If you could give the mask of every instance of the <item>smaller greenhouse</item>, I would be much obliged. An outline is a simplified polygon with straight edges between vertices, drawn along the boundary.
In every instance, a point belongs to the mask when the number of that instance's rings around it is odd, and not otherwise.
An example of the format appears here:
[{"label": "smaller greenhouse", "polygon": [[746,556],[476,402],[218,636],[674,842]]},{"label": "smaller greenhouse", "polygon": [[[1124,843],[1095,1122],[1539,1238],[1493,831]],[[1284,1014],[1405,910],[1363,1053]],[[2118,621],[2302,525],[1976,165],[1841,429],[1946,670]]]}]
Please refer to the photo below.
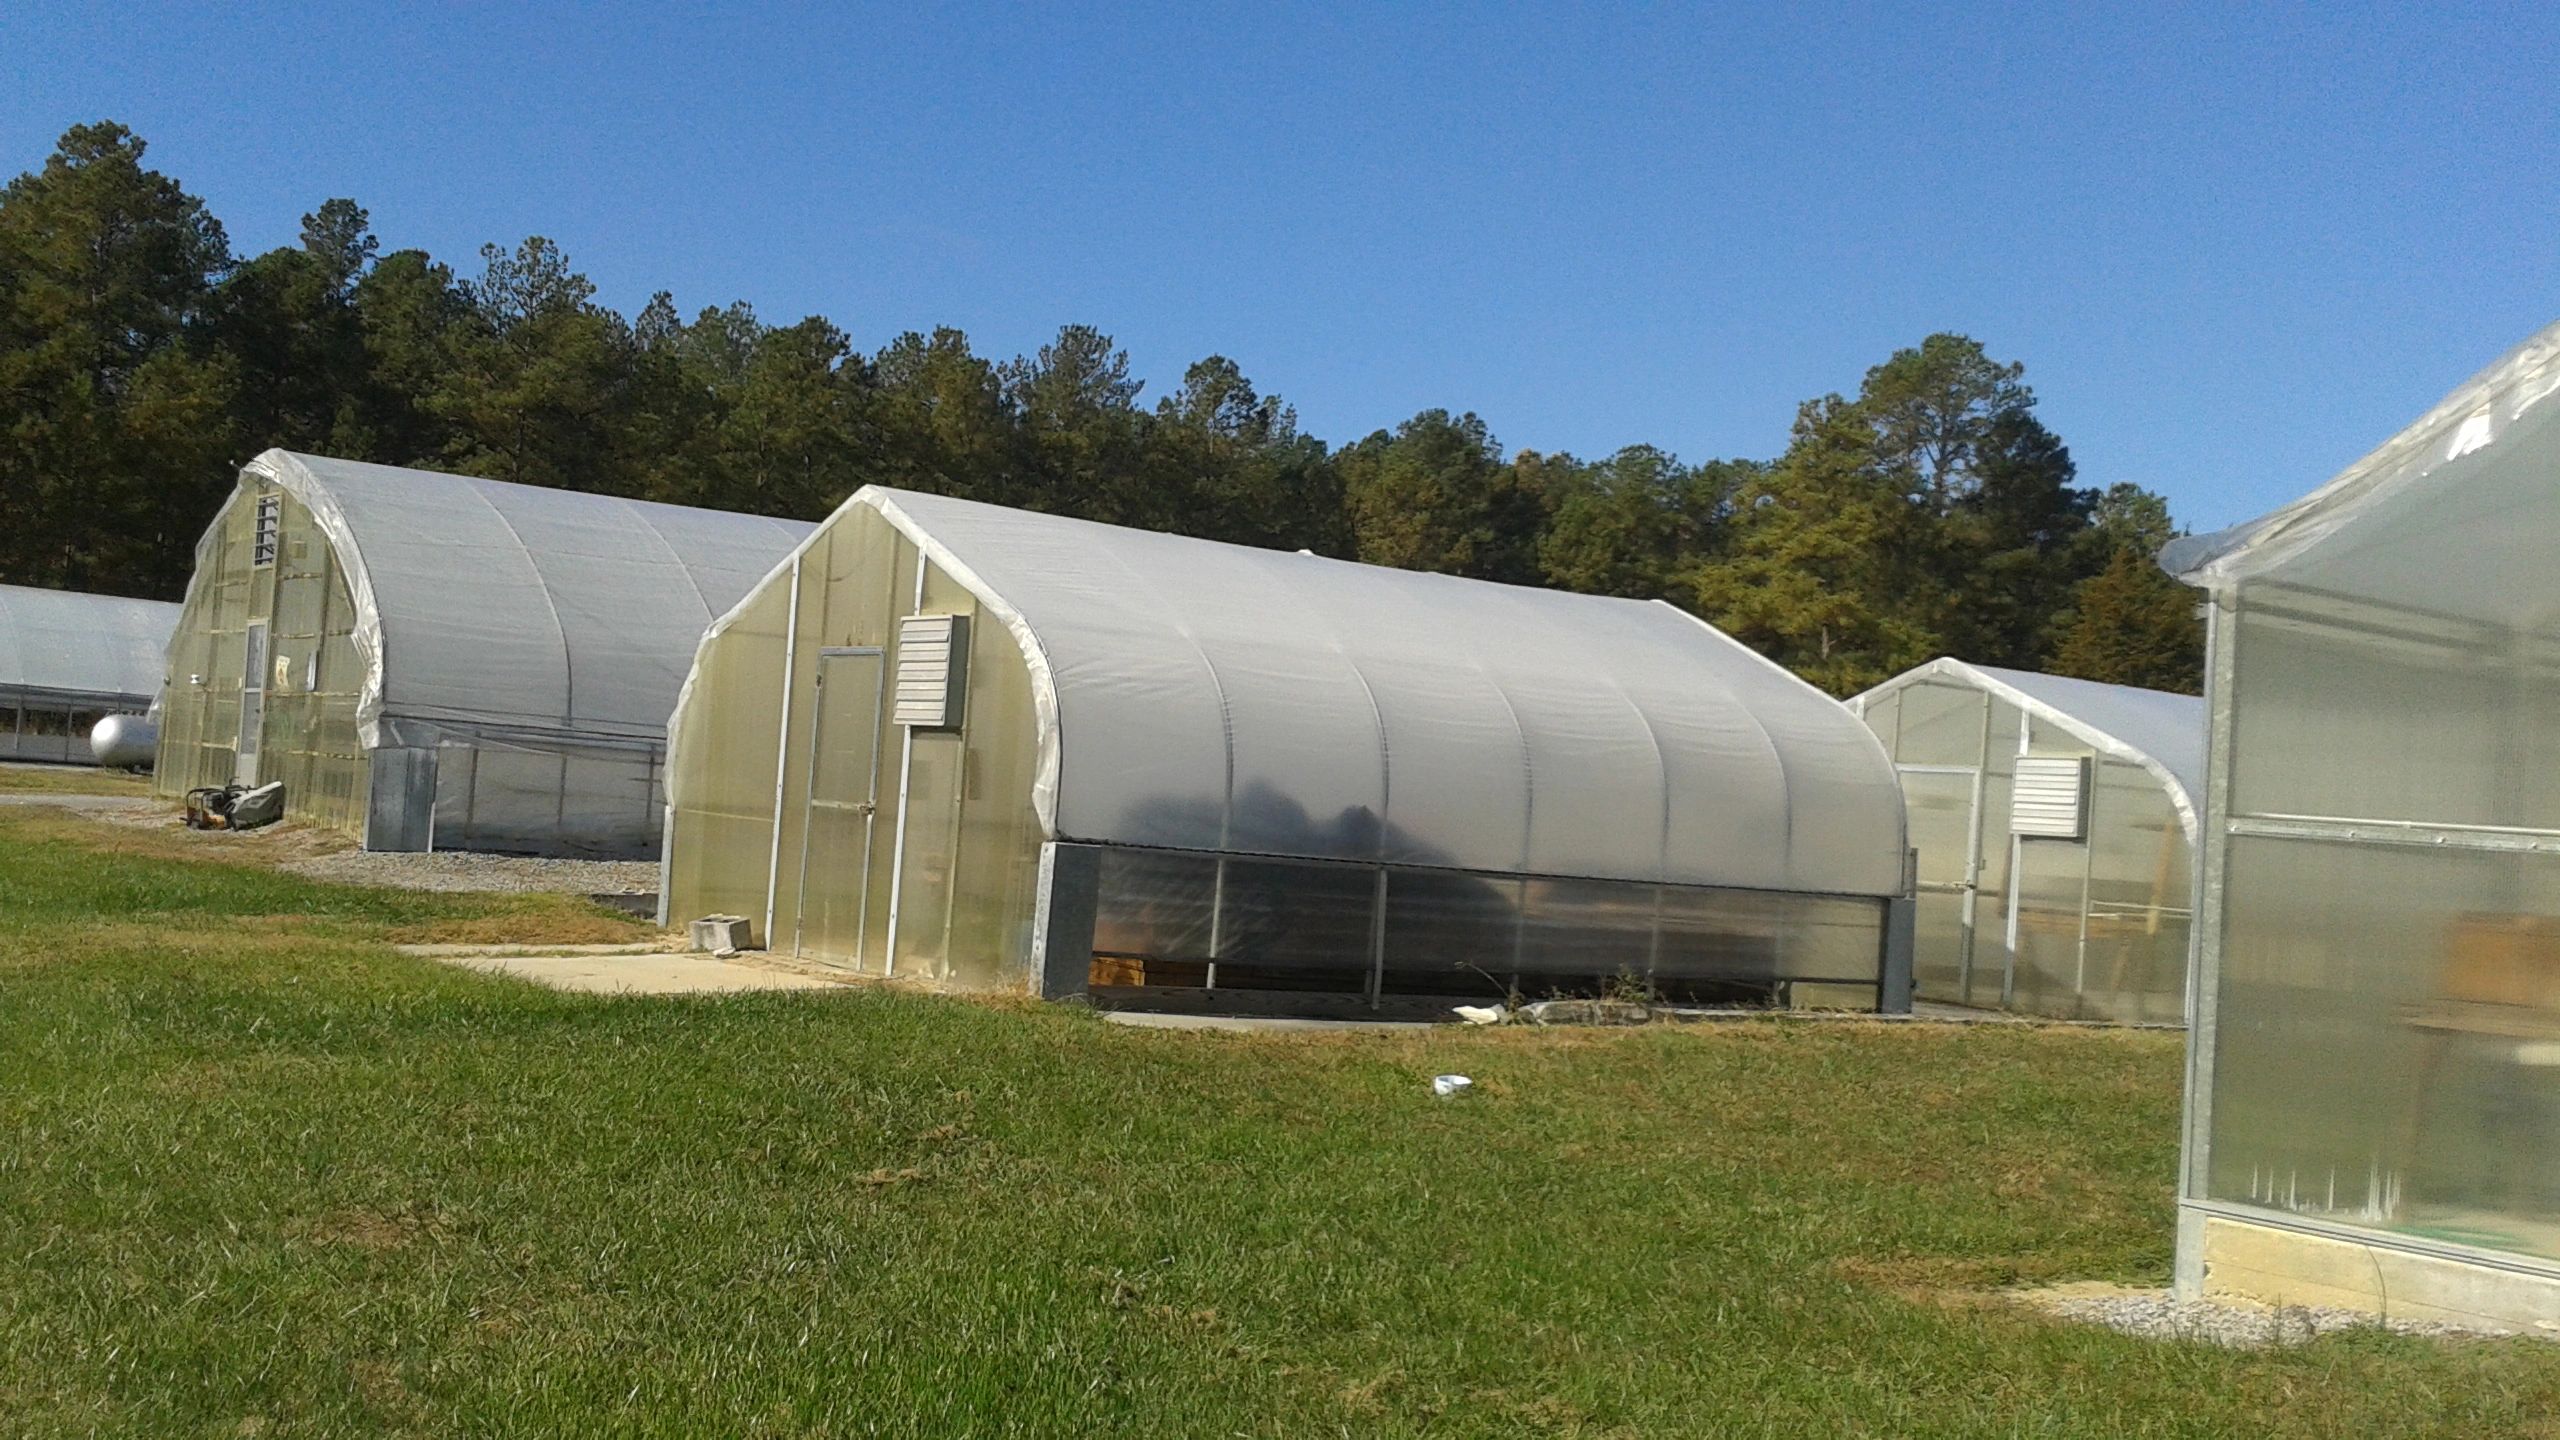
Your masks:
[{"label": "smaller greenhouse", "polygon": [[2163,565],[2208,593],[2210,741],[2178,1254],[2179,1288],[2529,1329],[2560,1316],[2560,592],[2560,325],[2501,358],[2392,440],[2303,499],[2234,530],[2173,543]]},{"label": "smaller greenhouse", "polygon": [[164,796],[196,787],[283,781],[287,813],[352,832],[376,850],[472,849],[596,856],[654,856],[660,839],[666,718],[703,630],[811,530],[808,524],[269,450],[251,461],[203,537],[170,656],[157,779]]},{"label": "smaller greenhouse", "polygon": [[1900,1008],[1908,1002],[1902,800],[1874,736],[1839,704],[1670,605],[1539,591],[1164,535],[875,487],[859,492],[707,634],[671,724],[666,917],[741,916],[773,951],[856,973],[1128,1003],[1315,1010],[1543,997],[1633,985],[1672,999]]},{"label": "smaller greenhouse", "polygon": [[0,584],[0,759],[91,764],[90,731],[107,714],[146,712],[159,695],[168,644],[181,608],[171,603]]},{"label": "smaller greenhouse", "polygon": [[2197,796],[2201,792],[2206,715],[2200,698],[1938,659],[1889,680],[1850,700],[1894,758],[1904,791],[1918,870],[1914,979],[1918,998],[2076,1019],[2172,1023],[2185,1017]]}]

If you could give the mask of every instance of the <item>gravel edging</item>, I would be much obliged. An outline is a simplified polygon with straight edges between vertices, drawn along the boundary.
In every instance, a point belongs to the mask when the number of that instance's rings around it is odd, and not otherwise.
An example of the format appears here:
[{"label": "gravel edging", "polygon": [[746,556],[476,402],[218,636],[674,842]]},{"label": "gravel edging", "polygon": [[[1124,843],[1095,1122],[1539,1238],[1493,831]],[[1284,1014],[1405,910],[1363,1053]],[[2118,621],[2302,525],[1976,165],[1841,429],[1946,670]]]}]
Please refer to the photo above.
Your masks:
[{"label": "gravel edging", "polygon": [[[2199,1340],[2231,1348],[2258,1348],[2306,1343],[2320,1336],[2354,1330],[2381,1330],[2397,1334],[2436,1338],[2506,1338],[2519,1333],[2436,1321],[2377,1317],[2367,1313],[2323,1307],[2291,1306],[2272,1308],[2237,1302],[2177,1299],[2170,1291],[2128,1291],[2100,1294],[2022,1294],[2016,1297],[2056,1317],[2097,1324],[2131,1335],[2160,1340]],[[2544,1334],[2528,1338],[2560,1338]]]},{"label": "gravel edging", "polygon": [[419,853],[370,852],[351,849],[287,862],[280,868],[304,877],[349,884],[441,892],[567,893],[593,895],[636,895],[656,892],[660,867],[656,861],[620,861],[512,856],[450,851]]}]

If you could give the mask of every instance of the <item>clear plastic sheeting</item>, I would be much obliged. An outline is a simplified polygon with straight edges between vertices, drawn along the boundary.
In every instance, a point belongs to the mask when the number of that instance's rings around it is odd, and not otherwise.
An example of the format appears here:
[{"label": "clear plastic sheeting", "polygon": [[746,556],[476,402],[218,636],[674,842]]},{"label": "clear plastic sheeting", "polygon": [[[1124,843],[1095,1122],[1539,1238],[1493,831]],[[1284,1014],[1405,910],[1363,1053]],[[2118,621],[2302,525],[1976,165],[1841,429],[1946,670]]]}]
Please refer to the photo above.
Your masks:
[{"label": "clear plastic sheeting", "polygon": [[1872,737],[1834,702],[1740,644],[1668,605],[1532,590],[1152,533],[873,487],[848,502],[887,515],[1014,628],[1046,690],[1044,815],[1059,837],[1130,845],[1886,896],[1901,883],[1901,808],[1892,773]]},{"label": "clear plastic sheeting", "polygon": [[146,711],[158,698],[169,640],[181,608],[169,603],[0,584],[0,758],[90,763],[89,732],[106,714]]},{"label": "clear plastic sheeting", "polygon": [[2169,546],[2162,563],[2213,594],[2214,745],[2198,952],[2200,1049],[2191,1079],[2186,1199],[2230,1211],[2270,1210],[2379,1244],[2501,1251],[2500,1263],[2560,1272],[2560,724],[2560,379],[2560,325],[2506,355],[2408,429],[2311,495],[2247,526]]},{"label": "clear plastic sheeting", "polygon": [[[2070,1018],[2173,1024],[2183,1018],[2192,912],[2190,892],[2205,739],[2205,706],[2194,697],[1938,660],[1894,678],[1850,701],[1895,758],[1908,802],[1911,840],[1919,861],[1913,977],[1919,997]],[[2076,839],[2011,834],[2010,794],[2021,755],[2087,759],[2083,834]]]}]

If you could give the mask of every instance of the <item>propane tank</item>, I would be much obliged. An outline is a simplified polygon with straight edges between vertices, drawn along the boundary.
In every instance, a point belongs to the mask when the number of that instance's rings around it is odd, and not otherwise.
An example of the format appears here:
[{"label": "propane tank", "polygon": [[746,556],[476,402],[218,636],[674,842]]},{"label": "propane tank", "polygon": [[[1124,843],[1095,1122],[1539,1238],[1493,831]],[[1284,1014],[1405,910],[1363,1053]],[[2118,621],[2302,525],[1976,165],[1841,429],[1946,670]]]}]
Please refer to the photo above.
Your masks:
[{"label": "propane tank", "polygon": [[126,769],[147,769],[153,765],[156,757],[157,725],[151,717],[129,714],[111,714],[98,721],[90,733],[89,742],[94,757],[101,766]]}]

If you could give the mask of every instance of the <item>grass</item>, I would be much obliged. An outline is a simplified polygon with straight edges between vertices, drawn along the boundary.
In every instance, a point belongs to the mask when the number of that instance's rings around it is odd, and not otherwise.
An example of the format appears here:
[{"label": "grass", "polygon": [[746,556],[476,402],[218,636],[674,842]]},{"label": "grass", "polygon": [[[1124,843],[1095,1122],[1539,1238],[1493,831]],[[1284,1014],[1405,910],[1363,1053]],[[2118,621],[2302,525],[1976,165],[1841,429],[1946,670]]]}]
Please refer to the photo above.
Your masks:
[{"label": "grass", "polygon": [[126,771],[79,766],[0,762],[0,794],[70,794],[144,797],[151,793],[151,777]]},{"label": "grass", "polygon": [[[1125,1030],[1068,1010],[869,990],[672,1000],[563,995],[402,958],[386,942],[456,931],[531,939],[619,924],[577,901],[411,895],[326,886],[37,813],[0,813],[0,1406],[11,1433],[141,1435],[2249,1435],[2560,1435],[2560,1347],[2351,1334],[2276,1353],[2152,1343],[2054,1322],[1982,1297],[1991,1287],[2086,1277],[2159,1282],[2168,1267],[2178,1043],[2157,1034],[1768,1022],[1684,1031],[1229,1035]],[[1476,1077],[1473,1096],[1435,1101],[1427,1077],[1453,1069]]]}]

